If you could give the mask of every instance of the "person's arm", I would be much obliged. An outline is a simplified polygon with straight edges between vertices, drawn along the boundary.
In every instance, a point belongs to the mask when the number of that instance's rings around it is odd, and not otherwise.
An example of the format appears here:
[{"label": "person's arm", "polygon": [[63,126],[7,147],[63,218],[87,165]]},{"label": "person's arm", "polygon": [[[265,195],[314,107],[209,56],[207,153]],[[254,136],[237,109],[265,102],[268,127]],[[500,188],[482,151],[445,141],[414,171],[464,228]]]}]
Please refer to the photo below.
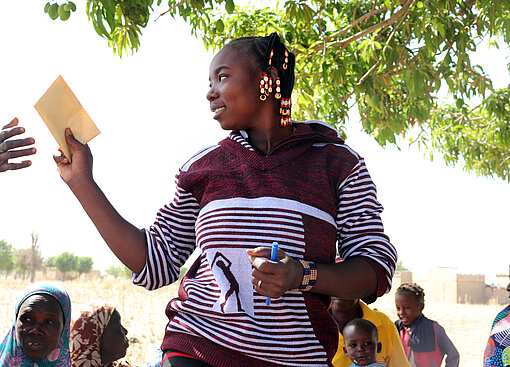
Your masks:
[{"label": "person's arm", "polygon": [[66,129],[66,139],[71,149],[72,155],[72,164],[63,154],[54,157],[60,176],[73,192],[107,244],[113,252],[131,271],[138,273],[144,268],[147,249],[147,245],[144,232],[125,220],[115,209],[108,200],[94,180],[92,174],[92,155],[89,147],[76,140],[69,129]]},{"label": "person's arm", "polygon": [[9,139],[15,136],[23,134],[26,130],[22,127],[17,126],[19,121],[16,117],[10,123],[2,127],[0,134],[0,172],[4,172],[10,170],[15,170],[25,168],[31,165],[31,161],[29,160],[14,163],[9,161],[10,159],[28,156],[36,153],[36,148],[32,147],[21,149],[17,149],[24,147],[29,146],[35,143],[35,141],[32,137],[20,139]]},{"label": "person's arm", "polygon": [[200,209],[199,204],[196,199],[179,185],[179,180],[177,180],[177,187],[174,200],[160,209],[153,225],[145,231],[148,245],[147,250],[147,261],[142,271],[133,275],[133,283],[149,290],[153,290],[172,283],[179,278],[180,269],[196,247],[195,223]]},{"label": "person's arm", "polygon": [[453,343],[447,335],[443,327],[436,322],[435,323],[437,338],[438,345],[441,351],[447,356],[445,362],[445,367],[458,367],[459,365],[460,357],[458,352],[456,348]]},{"label": "person's arm", "polygon": [[396,250],[385,233],[380,215],[384,209],[377,199],[376,188],[368,172],[363,159],[360,158],[357,165],[353,168],[348,176],[339,186],[339,202],[336,221],[338,225],[338,253],[345,262],[351,259],[363,259],[371,266],[376,275],[376,283],[365,302],[372,302],[378,297],[388,292],[391,287],[391,281],[396,267],[397,255]]},{"label": "person's arm", "polygon": [[[389,290],[396,263],[396,251],[384,233],[380,215],[383,207],[377,202],[375,187],[368,173],[362,160],[339,186],[340,197],[337,215],[339,251],[344,260],[340,263],[330,264],[317,264],[317,282],[311,291],[317,293],[349,299],[379,296]],[[262,295],[277,298],[290,289],[296,288],[300,285],[303,278],[303,268],[300,262],[289,257],[282,251],[278,251],[278,262],[274,263],[268,260],[271,251],[267,248],[260,247],[255,249],[246,251],[254,268],[252,282],[257,292]],[[260,281],[264,284],[263,288],[258,287]]]}]

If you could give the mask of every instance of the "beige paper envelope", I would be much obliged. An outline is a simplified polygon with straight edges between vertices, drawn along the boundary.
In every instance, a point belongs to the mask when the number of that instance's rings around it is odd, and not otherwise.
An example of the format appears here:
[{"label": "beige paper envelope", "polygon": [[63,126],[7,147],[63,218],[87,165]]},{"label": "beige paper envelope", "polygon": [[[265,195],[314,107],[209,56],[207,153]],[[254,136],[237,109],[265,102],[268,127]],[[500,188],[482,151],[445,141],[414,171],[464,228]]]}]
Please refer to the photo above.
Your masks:
[{"label": "beige paper envelope", "polygon": [[70,148],[65,139],[65,129],[69,127],[77,140],[84,144],[88,143],[91,139],[98,135],[100,132],[88,114],[84,109],[74,94],[61,76],[59,76],[48,89],[34,106],[54,137],[67,158],[71,161],[71,155]]}]

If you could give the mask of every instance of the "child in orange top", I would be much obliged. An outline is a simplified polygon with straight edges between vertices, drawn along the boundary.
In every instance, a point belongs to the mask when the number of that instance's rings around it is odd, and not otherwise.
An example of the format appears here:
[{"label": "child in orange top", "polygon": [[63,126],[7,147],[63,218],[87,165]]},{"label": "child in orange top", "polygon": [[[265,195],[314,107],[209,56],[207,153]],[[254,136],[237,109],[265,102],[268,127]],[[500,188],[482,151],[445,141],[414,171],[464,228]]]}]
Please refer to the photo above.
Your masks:
[{"label": "child in orange top", "polygon": [[409,360],[411,367],[416,367],[441,366],[444,355],[447,355],[445,367],[459,367],[459,354],[453,343],[446,334],[445,329],[436,322],[425,317],[422,312],[424,308],[424,298],[425,294],[422,287],[414,283],[403,283],[397,290],[395,296],[396,311],[399,318],[395,323],[400,334],[406,354]]}]

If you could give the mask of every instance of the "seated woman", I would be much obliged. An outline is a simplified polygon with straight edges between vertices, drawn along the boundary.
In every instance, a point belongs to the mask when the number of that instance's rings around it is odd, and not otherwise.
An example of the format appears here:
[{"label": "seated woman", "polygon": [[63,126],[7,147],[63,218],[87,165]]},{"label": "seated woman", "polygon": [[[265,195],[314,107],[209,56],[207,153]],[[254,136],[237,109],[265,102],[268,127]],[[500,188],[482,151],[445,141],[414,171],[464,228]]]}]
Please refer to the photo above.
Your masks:
[{"label": "seated woman", "polygon": [[105,366],[112,367],[131,366],[125,361],[118,360],[125,357],[129,343],[126,336],[128,332],[121,324],[121,316],[114,306],[107,304],[98,306],[96,305],[90,305],[87,310],[82,311],[79,318],[72,323],[71,330],[71,358],[73,367],[98,367]]},{"label": "seated woman", "polygon": [[69,295],[64,289],[55,284],[47,282],[38,282],[30,285],[23,291],[15,308],[15,315],[13,324],[0,346],[0,360],[3,366],[11,366],[22,367],[29,366],[48,367],[52,366],[67,367],[71,366],[69,350],[69,341],[71,306]]}]

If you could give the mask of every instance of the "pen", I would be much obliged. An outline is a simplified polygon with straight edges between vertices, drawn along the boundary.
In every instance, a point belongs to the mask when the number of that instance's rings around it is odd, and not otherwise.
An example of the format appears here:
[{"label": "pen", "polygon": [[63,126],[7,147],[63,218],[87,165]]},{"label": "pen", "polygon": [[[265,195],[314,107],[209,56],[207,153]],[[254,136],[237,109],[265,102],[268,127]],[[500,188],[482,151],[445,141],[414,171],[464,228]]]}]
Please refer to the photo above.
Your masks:
[{"label": "pen", "polygon": [[[278,242],[274,242],[272,243],[271,254],[271,261],[276,261],[277,259]],[[270,304],[270,297],[267,297],[266,300],[266,306],[269,306]]]}]

